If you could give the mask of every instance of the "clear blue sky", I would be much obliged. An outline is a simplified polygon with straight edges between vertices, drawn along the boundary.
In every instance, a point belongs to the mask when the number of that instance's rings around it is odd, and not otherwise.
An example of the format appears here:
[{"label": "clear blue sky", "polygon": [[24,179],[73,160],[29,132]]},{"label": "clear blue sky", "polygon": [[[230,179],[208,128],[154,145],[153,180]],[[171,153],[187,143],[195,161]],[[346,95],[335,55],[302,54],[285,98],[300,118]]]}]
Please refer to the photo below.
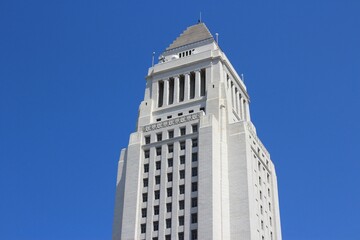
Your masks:
[{"label": "clear blue sky", "polygon": [[143,97],[147,70],[151,63],[152,52],[160,53],[188,26],[196,23],[200,11],[207,26],[214,35],[218,31],[220,45],[238,72],[245,74],[245,82],[252,100],[251,107],[252,118],[261,139],[270,152],[277,167],[283,240],[306,240],[359,239],[360,191],[359,183],[360,161],[359,149],[360,129],[360,2],[356,0],[342,1],[338,0],[266,1],[261,0],[235,1],[96,1],[90,0],[34,1],[2,0],[0,7],[0,240],[73,240],[110,239],[111,234],[117,164],[120,148],[127,146],[129,135],[135,128],[138,106]]}]

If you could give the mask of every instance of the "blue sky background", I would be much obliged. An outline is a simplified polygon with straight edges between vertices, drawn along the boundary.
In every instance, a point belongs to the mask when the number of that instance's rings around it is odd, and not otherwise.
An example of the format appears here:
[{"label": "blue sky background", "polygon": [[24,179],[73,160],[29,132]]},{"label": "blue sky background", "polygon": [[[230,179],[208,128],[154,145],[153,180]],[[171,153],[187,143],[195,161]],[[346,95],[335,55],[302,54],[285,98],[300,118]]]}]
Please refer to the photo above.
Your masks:
[{"label": "blue sky background", "polygon": [[201,10],[203,20],[214,35],[218,31],[220,45],[238,72],[244,74],[251,100],[251,114],[259,136],[270,152],[277,168],[283,240],[359,239],[360,191],[359,182],[360,162],[359,151],[360,127],[360,2],[355,0],[249,1],[97,1],[90,0],[36,1],[2,0],[0,4],[0,239],[15,240],[110,239],[111,235],[117,165],[120,149],[127,146],[129,135],[135,128],[138,106],[143,98],[147,69],[151,64],[151,55],[154,50],[158,55],[188,26],[196,23]]}]

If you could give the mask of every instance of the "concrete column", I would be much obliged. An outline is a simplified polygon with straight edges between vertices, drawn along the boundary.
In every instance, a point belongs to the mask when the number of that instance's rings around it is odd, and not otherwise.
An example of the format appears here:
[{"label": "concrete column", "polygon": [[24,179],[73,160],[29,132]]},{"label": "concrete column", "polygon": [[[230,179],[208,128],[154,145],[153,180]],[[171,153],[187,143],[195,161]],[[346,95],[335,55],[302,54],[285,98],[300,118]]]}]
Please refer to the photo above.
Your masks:
[{"label": "concrete column", "polygon": [[163,101],[163,106],[167,106],[168,105],[169,91],[169,80],[167,79],[165,80],[164,81],[164,86]]},{"label": "concrete column", "polygon": [[238,97],[239,93],[237,89],[236,88],[235,94],[234,98],[235,96],[235,112],[239,114],[239,98]]},{"label": "concrete column", "polygon": [[249,103],[247,100],[245,103],[246,118],[247,121],[250,121],[251,120],[250,115]]},{"label": "concrete column", "polygon": [[185,77],[184,92],[184,101],[188,101],[189,100],[190,90],[190,75],[189,73],[185,73]]},{"label": "concrete column", "polygon": [[153,85],[152,90],[152,96],[153,102],[156,107],[158,107],[158,83],[157,81],[155,82],[154,80],[152,87]]},{"label": "concrete column", "polygon": [[234,84],[231,84],[231,90],[232,104],[232,108],[235,108],[235,88]]},{"label": "concrete column", "polygon": [[239,104],[240,102],[239,106],[240,110],[239,108],[239,113],[241,120],[244,120],[244,112],[243,99],[240,93],[239,96]]},{"label": "concrete column", "polygon": [[174,79],[174,98],[173,103],[175,104],[179,103],[179,76],[175,76]]},{"label": "concrete column", "polygon": [[196,70],[195,73],[195,98],[199,98],[201,95],[201,79],[200,70]]}]

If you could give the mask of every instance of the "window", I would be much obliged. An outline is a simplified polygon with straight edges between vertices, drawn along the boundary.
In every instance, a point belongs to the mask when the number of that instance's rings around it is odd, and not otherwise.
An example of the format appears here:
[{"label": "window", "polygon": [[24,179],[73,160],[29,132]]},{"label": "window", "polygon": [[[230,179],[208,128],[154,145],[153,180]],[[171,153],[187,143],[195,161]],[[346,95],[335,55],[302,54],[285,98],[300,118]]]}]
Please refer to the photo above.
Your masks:
[{"label": "window", "polygon": [[190,74],[190,99],[196,98],[195,97],[195,74],[196,73],[192,72]]},{"label": "window", "polygon": [[155,176],[155,182],[156,184],[160,184],[160,175],[156,175],[158,176]]},{"label": "window", "polygon": [[171,219],[166,219],[166,228],[171,228]]},{"label": "window", "polygon": [[143,179],[143,187],[148,187],[148,178],[144,178],[146,179]]},{"label": "window", "polygon": [[185,155],[181,155],[180,158],[180,164],[185,164]]},{"label": "window", "polygon": [[153,229],[154,231],[158,231],[158,221],[154,221],[153,224]]},{"label": "window", "polygon": [[270,216],[269,219],[270,226],[272,226],[272,218]]},{"label": "window", "polygon": [[270,189],[268,187],[268,195],[270,198]]},{"label": "window", "polygon": [[199,125],[195,124],[193,125],[192,126],[192,132],[194,133],[198,132],[198,126]]},{"label": "window", "polygon": [[162,141],[162,133],[158,133],[157,135],[156,133],[157,139],[157,141]]},{"label": "window", "polygon": [[168,182],[172,182],[173,176],[173,174],[171,173],[167,173],[167,178]]},{"label": "window", "polygon": [[170,139],[174,137],[174,131],[173,130],[169,130],[168,133],[168,138]]},{"label": "window", "polygon": [[181,136],[186,135],[186,129],[187,128],[183,127],[181,128],[180,129],[180,134]]},{"label": "window", "polygon": [[170,78],[169,81],[169,100],[168,98],[169,105],[172,104],[173,104],[174,96],[174,78]]},{"label": "window", "polygon": [[152,240],[158,240],[158,237],[153,237]]},{"label": "window", "polygon": [[261,229],[264,229],[264,224],[262,219],[261,222]]},{"label": "window", "polygon": [[169,158],[168,161],[168,167],[172,167],[173,165],[173,158]]},{"label": "window", "polygon": [[162,162],[158,161],[156,163],[156,170],[162,169],[161,168],[161,163]]},{"label": "window", "polygon": [[198,239],[197,236],[197,230],[195,229],[196,230],[192,230],[191,233],[191,239],[193,240],[197,240]]},{"label": "window", "polygon": [[193,110],[189,110],[189,113],[193,113],[195,111]]},{"label": "window", "polygon": [[171,235],[169,234],[167,235],[165,235],[165,240],[171,240]]},{"label": "window", "polygon": [[183,210],[184,208],[184,200],[180,200],[182,201],[179,201],[179,210]]},{"label": "window", "polygon": [[161,118],[157,118],[156,121],[159,122],[161,121]]},{"label": "window", "polygon": [[197,147],[198,145],[198,140],[199,139],[195,138],[193,139],[192,140],[192,147]]},{"label": "window", "polygon": [[154,196],[155,196],[155,200],[159,199],[160,197],[160,191],[158,190],[156,190]]},{"label": "window", "polygon": [[178,240],[184,240],[184,233],[183,232],[179,232],[178,235]]},{"label": "window", "polygon": [[172,210],[172,203],[167,203],[166,206],[167,212],[171,212]]},{"label": "window", "polygon": [[185,192],[185,185],[180,185],[179,188],[179,192],[180,194],[184,194]]},{"label": "window", "polygon": [[141,233],[146,233],[146,224],[141,224]]},{"label": "window", "polygon": [[194,177],[198,175],[198,173],[197,169],[198,171],[197,167],[193,167],[195,168],[192,168],[192,177]]},{"label": "window", "polygon": [[185,79],[184,75],[180,75],[179,78],[179,102],[185,101],[184,100],[184,94],[185,96],[184,91]]},{"label": "window", "polygon": [[206,88],[206,74],[205,69],[201,69],[200,74],[200,94],[201,96],[205,96]]},{"label": "window", "polygon": [[154,215],[159,215],[159,206],[154,206]]},{"label": "window", "polygon": [[205,114],[205,107],[201,107],[200,110],[201,112],[202,110]]},{"label": "window", "polygon": [[172,115],[170,115],[166,117],[168,118],[166,119],[171,119],[172,117]]},{"label": "window", "polygon": [[185,177],[185,170],[181,170],[179,171],[180,175],[180,179],[184,179]]},{"label": "window", "polygon": [[147,202],[147,193],[143,193],[142,197],[143,201],[143,202]]},{"label": "window", "polygon": [[191,223],[197,223],[197,213],[193,213],[192,215],[191,213]]},{"label": "window", "polygon": [[271,240],[273,240],[273,233],[271,231],[270,234]]},{"label": "window", "polygon": [[270,176],[268,172],[267,174],[267,181],[269,184],[270,180]]},{"label": "window", "polygon": [[180,150],[184,150],[186,145],[185,146],[185,141],[181,141],[183,142],[180,142]]},{"label": "window", "polygon": [[161,147],[157,147],[156,150],[156,155],[159,156],[161,155]]},{"label": "window", "polygon": [[259,196],[261,200],[262,198],[262,191],[259,191]]},{"label": "window", "polygon": [[150,172],[149,171],[149,164],[144,164],[144,173]]},{"label": "window", "polygon": [[142,208],[142,216],[144,219],[147,215],[147,209],[146,208]]},{"label": "window", "polygon": [[192,192],[196,192],[198,188],[198,186],[197,182],[192,182]]},{"label": "window", "polygon": [[173,151],[173,144],[168,144],[168,153],[172,153]]},{"label": "window", "polygon": [[258,162],[258,169],[260,172],[261,168],[261,164],[262,163]]},{"label": "window", "polygon": [[271,211],[271,203],[269,202],[268,206],[269,204],[269,211]]},{"label": "window", "polygon": [[145,136],[145,144],[149,144],[150,142],[150,136]]},{"label": "window", "polygon": [[193,198],[192,197],[191,203],[192,208],[193,207],[197,207],[197,197]]},{"label": "window", "polygon": [[150,151],[149,150],[145,150],[144,152],[144,156],[145,158],[149,158],[150,154]]},{"label": "window", "polygon": [[183,226],[184,224],[184,216],[179,216],[178,220],[179,218],[179,226]]},{"label": "window", "polygon": [[263,214],[263,207],[264,206],[260,205],[260,213]]},{"label": "window", "polygon": [[261,185],[261,177],[259,177],[259,185]]},{"label": "window", "polygon": [[159,81],[158,84],[158,107],[162,107],[163,105],[163,99],[164,87],[164,83],[163,81]]},{"label": "window", "polygon": [[194,162],[198,161],[198,153],[192,153],[192,162]]},{"label": "window", "polygon": [[172,188],[170,187],[171,188],[167,188],[167,197],[171,197],[172,195]]}]

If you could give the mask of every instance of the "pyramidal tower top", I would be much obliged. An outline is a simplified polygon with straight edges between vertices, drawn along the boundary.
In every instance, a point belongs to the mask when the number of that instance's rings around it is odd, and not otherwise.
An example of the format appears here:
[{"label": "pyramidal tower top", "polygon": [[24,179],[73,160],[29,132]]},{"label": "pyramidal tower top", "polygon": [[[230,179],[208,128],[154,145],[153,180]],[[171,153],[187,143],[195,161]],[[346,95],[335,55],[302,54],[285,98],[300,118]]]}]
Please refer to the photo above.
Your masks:
[{"label": "pyramidal tower top", "polygon": [[159,58],[159,62],[150,67],[147,74],[144,98],[140,105],[136,131],[131,133],[128,146],[121,151],[118,168],[113,235],[113,240],[145,239],[150,240],[158,239],[171,240],[198,239],[281,240],[280,218],[275,167],[267,150],[258,137],[250,116],[250,100],[244,83],[205,25],[201,22],[188,28],[166,48]]}]

